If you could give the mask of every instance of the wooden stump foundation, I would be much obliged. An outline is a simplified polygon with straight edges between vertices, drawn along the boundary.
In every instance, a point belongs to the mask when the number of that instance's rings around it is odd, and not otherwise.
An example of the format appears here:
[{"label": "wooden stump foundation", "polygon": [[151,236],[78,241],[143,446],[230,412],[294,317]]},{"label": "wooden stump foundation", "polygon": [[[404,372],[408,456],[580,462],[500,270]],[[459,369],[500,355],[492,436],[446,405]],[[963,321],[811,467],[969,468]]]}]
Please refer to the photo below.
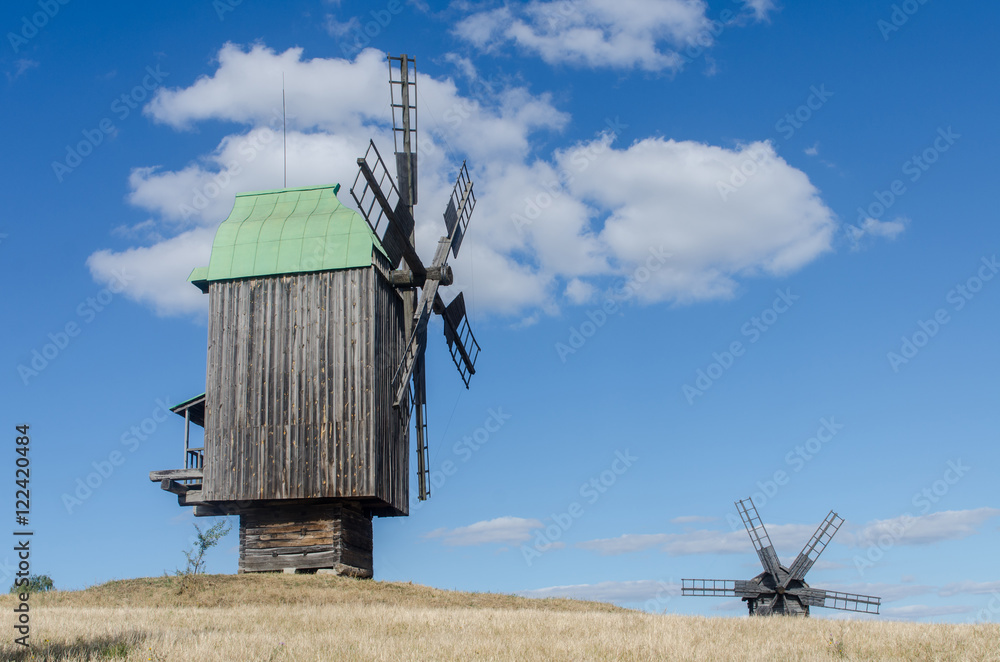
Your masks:
[{"label": "wooden stump foundation", "polygon": [[280,505],[253,507],[240,512],[240,547],[239,572],[313,572],[324,570],[335,574],[370,579],[373,575],[373,538],[371,517],[360,507],[348,502],[344,503],[301,506]]}]

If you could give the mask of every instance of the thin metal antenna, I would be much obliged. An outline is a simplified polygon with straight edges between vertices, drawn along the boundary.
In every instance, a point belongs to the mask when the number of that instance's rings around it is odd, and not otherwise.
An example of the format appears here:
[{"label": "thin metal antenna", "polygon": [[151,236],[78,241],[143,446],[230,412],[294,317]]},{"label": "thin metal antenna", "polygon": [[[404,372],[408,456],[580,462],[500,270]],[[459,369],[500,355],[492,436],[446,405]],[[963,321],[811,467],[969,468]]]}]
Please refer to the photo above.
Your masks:
[{"label": "thin metal antenna", "polygon": [[284,72],[282,75],[282,100],[283,122],[283,154],[284,188],[287,188],[287,140],[286,123],[285,100],[285,93]]}]

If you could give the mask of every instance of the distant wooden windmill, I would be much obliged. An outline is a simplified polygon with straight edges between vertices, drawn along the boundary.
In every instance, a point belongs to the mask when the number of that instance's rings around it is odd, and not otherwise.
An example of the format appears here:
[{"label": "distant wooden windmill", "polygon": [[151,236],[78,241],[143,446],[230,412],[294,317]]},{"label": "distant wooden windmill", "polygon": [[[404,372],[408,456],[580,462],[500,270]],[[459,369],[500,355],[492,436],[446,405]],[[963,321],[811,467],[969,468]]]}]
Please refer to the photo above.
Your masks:
[{"label": "distant wooden windmill", "polygon": [[844,521],[832,510],[789,568],[781,565],[764,526],[751,499],[735,502],[765,572],[749,580],[682,579],[682,595],[697,596],[739,597],[747,603],[750,615],[774,615],[809,616],[809,607],[820,607],[874,614],[878,614],[881,599],[877,597],[811,588],[803,579]]},{"label": "distant wooden windmill", "polygon": [[[341,574],[372,577],[372,516],[406,516],[409,509],[409,425],[411,412],[416,411],[418,499],[429,497],[425,370],[428,319],[433,311],[443,316],[446,344],[467,388],[480,350],[469,326],[462,293],[445,306],[437,289],[453,282],[448,253],[457,257],[476,201],[464,162],[444,214],[447,235],[439,240],[433,260],[426,267],[414,248],[414,206],[417,202],[416,81],[413,58],[389,56],[397,183],[393,182],[373,142],[358,163],[359,171],[351,192],[363,215],[344,207],[337,198],[338,185],[238,194],[233,211],[215,235],[209,266],[195,270],[189,279],[209,296],[206,392],[172,408],[185,418],[184,469],[151,472],[150,477],[200,516],[240,515],[240,572],[324,569]],[[204,446],[191,447],[190,423],[204,426]]]}]

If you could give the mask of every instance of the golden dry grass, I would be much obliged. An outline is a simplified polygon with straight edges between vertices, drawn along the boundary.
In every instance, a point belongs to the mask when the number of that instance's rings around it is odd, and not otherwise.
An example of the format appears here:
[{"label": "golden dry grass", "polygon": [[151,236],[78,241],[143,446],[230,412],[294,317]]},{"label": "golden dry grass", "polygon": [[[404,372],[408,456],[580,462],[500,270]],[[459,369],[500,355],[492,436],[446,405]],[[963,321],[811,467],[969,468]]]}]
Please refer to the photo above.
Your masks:
[{"label": "golden dry grass", "polygon": [[[190,661],[484,660],[1000,660],[1000,625],[937,625],[873,621],[842,622],[817,619],[713,619],[645,614],[599,603],[565,600],[534,600],[506,595],[451,592],[407,584],[300,575],[242,575],[126,580],[75,592],[58,592],[34,597],[32,604],[33,647],[28,654],[13,647],[8,633],[0,647],[1,660],[69,660]],[[0,608],[9,613],[13,597],[0,597]]]}]

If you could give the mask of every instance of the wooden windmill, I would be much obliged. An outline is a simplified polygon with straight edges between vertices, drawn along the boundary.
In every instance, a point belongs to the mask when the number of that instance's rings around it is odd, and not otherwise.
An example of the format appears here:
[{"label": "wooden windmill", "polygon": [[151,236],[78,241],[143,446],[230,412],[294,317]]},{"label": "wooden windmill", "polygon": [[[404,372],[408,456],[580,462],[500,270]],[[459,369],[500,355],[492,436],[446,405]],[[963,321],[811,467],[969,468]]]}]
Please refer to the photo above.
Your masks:
[{"label": "wooden windmill", "polygon": [[764,570],[751,580],[682,579],[682,595],[695,596],[739,597],[747,603],[750,615],[809,616],[809,607],[820,607],[874,614],[878,614],[881,600],[877,597],[812,588],[804,581],[805,576],[844,521],[833,510],[829,513],[789,568],[781,565],[764,526],[751,499],[735,502]]},{"label": "wooden windmill", "polygon": [[[321,571],[372,577],[372,516],[407,516],[409,508],[409,433],[411,412],[416,411],[418,498],[429,497],[426,425],[425,353],[428,320],[432,311],[442,315],[447,346],[467,388],[480,350],[469,326],[461,293],[445,306],[437,289],[453,282],[448,253],[457,257],[475,204],[472,184],[464,162],[444,214],[446,235],[439,240],[433,260],[425,267],[414,246],[413,208],[417,201],[416,84],[413,58],[388,57],[398,180],[394,183],[373,142],[358,163],[359,172],[351,192],[362,214],[340,204],[337,185],[237,194],[234,209],[215,235],[209,266],[195,270],[189,279],[209,296],[206,392],[172,408],[185,418],[184,469],[151,472],[150,477],[200,516],[240,515],[240,571]],[[204,427],[204,445],[192,447],[190,423]]]}]

